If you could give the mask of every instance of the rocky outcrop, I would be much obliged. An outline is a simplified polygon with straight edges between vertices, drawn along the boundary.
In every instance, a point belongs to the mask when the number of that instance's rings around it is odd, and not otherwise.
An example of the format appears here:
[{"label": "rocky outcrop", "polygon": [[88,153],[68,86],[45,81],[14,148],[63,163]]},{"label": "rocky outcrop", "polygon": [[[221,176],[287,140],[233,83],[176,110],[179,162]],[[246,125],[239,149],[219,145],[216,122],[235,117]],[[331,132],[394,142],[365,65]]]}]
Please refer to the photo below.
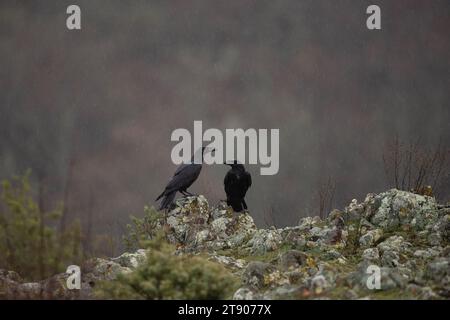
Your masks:
[{"label": "rocky outcrop", "polygon": [[[176,245],[176,254],[206,254],[213,260],[229,268],[240,280],[241,286],[234,294],[233,299],[356,299],[360,298],[381,299],[450,299],[450,207],[436,203],[434,198],[393,189],[379,194],[368,194],[362,203],[354,200],[343,210],[333,210],[325,221],[315,217],[303,217],[295,227],[258,229],[248,213],[234,214],[223,202],[212,208],[203,196],[182,198],[178,200],[174,209],[168,213],[159,226],[165,230],[168,241]],[[36,297],[37,292],[43,298],[92,298],[92,288],[98,280],[113,279],[119,274],[129,272],[145,260],[145,250],[140,250],[134,253],[125,253],[119,257],[111,259],[92,259],[83,272],[82,290],[75,292],[65,289],[66,275],[62,274],[37,283],[22,283],[19,276],[13,272],[0,271],[0,285],[9,297]]]},{"label": "rocky outcrop", "polygon": [[12,271],[0,270],[0,298],[13,299],[90,299],[95,298],[93,295],[93,289],[98,281],[111,280],[115,279],[119,273],[128,273],[146,259],[146,251],[141,249],[133,253],[125,253],[116,258],[108,259],[96,258],[88,260],[82,268],[81,273],[81,286],[80,290],[70,290],[67,286],[67,281],[69,274],[63,273],[57,274],[47,279],[37,282],[24,282],[22,278],[16,273]]},{"label": "rocky outcrop", "polygon": [[247,213],[239,215],[235,215],[224,203],[220,203],[217,207],[210,208],[206,199],[201,195],[197,197],[190,197],[179,199],[175,208],[167,214],[166,223],[169,230],[168,235],[169,241],[182,247],[185,251],[220,250],[241,247],[248,243],[258,231],[251,216]]}]

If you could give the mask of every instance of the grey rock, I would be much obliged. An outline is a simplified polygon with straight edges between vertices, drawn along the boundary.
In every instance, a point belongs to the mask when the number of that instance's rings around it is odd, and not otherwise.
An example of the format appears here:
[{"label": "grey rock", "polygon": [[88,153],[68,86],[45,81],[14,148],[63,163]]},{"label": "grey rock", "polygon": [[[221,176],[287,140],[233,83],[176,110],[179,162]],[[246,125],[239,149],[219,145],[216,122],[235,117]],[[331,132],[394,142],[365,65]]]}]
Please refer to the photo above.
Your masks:
[{"label": "grey rock", "polygon": [[243,273],[242,278],[242,283],[249,286],[256,288],[263,288],[266,284],[266,277],[271,273],[275,271],[275,267],[268,263],[255,261],[249,263]]},{"label": "grey rock", "polygon": [[381,261],[383,266],[388,267],[398,267],[400,264],[399,260],[401,260],[397,251],[389,250],[384,250],[382,254]]},{"label": "grey rock", "polygon": [[366,218],[375,225],[383,229],[394,229],[402,225],[409,225],[418,230],[422,230],[426,228],[427,224],[435,222],[438,216],[437,211],[437,205],[435,199],[433,198],[395,189],[392,189],[386,192],[381,193],[372,198],[367,204],[369,208],[366,213]]},{"label": "grey rock", "polygon": [[310,288],[315,294],[320,294],[326,290],[330,287],[330,283],[327,280],[324,275],[320,274],[318,274],[311,279]]},{"label": "grey rock", "polygon": [[[381,267],[379,268],[380,274],[380,290],[390,290],[398,288],[404,288],[410,280],[408,276],[409,272],[408,270],[402,270],[402,272],[397,268]],[[360,263],[356,271],[352,272],[347,278],[348,283],[353,287],[358,290],[366,291],[369,290],[368,283],[372,283],[375,279],[369,268],[372,264],[368,261]],[[376,288],[370,290],[377,290]]]},{"label": "grey rock", "polygon": [[249,288],[245,287],[241,288],[240,288],[234,293],[233,298],[233,300],[253,300],[260,299],[259,295],[253,290]]},{"label": "grey rock", "polygon": [[442,247],[440,251],[438,248],[429,248],[425,249],[421,249],[414,251],[414,257],[425,259],[425,260],[433,258],[439,255],[442,250]]},{"label": "grey rock", "polygon": [[306,264],[307,255],[304,253],[300,251],[296,250],[291,250],[284,252],[280,257],[280,265],[283,270],[295,269]]},{"label": "grey rock", "polygon": [[136,252],[130,253],[126,252],[118,257],[114,258],[111,259],[112,262],[116,262],[117,263],[123,267],[130,268],[136,268],[140,265],[146,261],[146,250],[142,249],[138,249]]},{"label": "grey rock", "polygon": [[450,258],[449,258],[440,257],[427,264],[426,271],[425,271],[427,279],[431,279],[437,282],[441,282],[444,278],[449,276],[450,274]]},{"label": "grey rock", "polygon": [[246,264],[246,262],[245,261],[241,259],[237,259],[227,256],[212,254],[209,259],[213,261],[217,262],[231,269],[235,270],[239,270],[245,268]]},{"label": "grey rock", "polygon": [[282,242],[282,237],[279,231],[275,229],[258,229],[255,233],[251,239],[249,240],[248,244],[251,248],[251,253],[261,255],[271,251],[277,250]]},{"label": "grey rock", "polygon": [[408,282],[408,277],[404,274],[400,273],[396,268],[392,268],[382,267],[381,270],[381,289],[384,290],[389,290],[397,288],[404,288]]},{"label": "grey rock", "polygon": [[344,219],[347,223],[361,219],[362,216],[365,211],[365,205],[362,203],[358,203],[356,199],[353,199],[349,205],[344,209]]},{"label": "grey rock", "polygon": [[402,236],[398,236],[396,235],[388,238],[384,241],[378,244],[377,247],[381,252],[388,251],[395,251],[401,253],[407,253],[411,252],[412,244],[406,241],[405,240]]},{"label": "grey rock", "polygon": [[116,279],[119,274],[124,273],[129,273],[131,270],[131,268],[122,266],[118,263],[107,259],[96,258],[95,265],[92,271],[92,274],[99,279],[106,280],[112,280]]},{"label": "grey rock", "polygon": [[[370,299],[376,297],[366,285],[370,275],[367,268],[372,265],[380,268],[381,290],[396,290],[393,292],[407,292],[408,296],[420,299],[448,299],[450,295],[450,246],[448,242],[450,227],[450,207],[437,204],[434,198],[393,189],[379,194],[368,194],[362,203],[354,199],[343,211],[333,210],[325,220],[315,217],[302,218],[297,226],[281,228],[257,229],[249,212],[236,214],[223,202],[212,208],[203,196],[182,198],[177,200],[174,209],[167,213],[166,225],[160,224],[166,233],[169,242],[176,245],[176,254],[201,254],[229,269],[234,275],[241,278],[241,288],[234,293],[233,299],[290,299],[294,298],[323,299],[331,298],[334,288],[339,289],[340,298],[351,299]],[[127,252],[115,258],[102,259],[98,258],[91,259],[82,269],[82,290],[68,291],[65,285],[67,274],[58,274],[42,281],[25,283],[16,272],[0,270],[0,298],[92,299],[92,287],[99,281],[116,279],[118,275],[131,272],[146,260],[146,251],[141,249],[135,252]],[[248,261],[253,259],[263,259],[270,262]]]},{"label": "grey rock", "polygon": [[298,286],[288,285],[290,284],[285,284],[274,288],[265,292],[262,298],[265,300],[277,300],[281,299],[283,300],[292,299],[297,297],[300,295],[303,288]]},{"label": "grey rock", "polygon": [[375,229],[369,231],[360,237],[359,242],[361,246],[366,247],[372,246],[382,237],[383,233],[382,229]]},{"label": "grey rock", "polygon": [[380,257],[380,256],[379,252],[377,248],[368,248],[363,251],[362,256],[363,259],[369,262],[375,263],[379,261]]},{"label": "grey rock", "polygon": [[344,259],[346,258],[340,253],[340,252],[335,249],[330,249],[326,251],[324,255],[324,259],[327,260]]}]

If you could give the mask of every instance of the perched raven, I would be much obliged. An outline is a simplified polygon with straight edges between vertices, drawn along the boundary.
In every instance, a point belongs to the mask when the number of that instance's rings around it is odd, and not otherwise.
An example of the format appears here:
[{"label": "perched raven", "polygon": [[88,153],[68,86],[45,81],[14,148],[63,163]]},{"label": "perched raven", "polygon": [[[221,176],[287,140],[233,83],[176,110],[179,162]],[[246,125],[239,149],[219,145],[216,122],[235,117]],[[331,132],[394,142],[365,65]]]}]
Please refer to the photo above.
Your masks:
[{"label": "perched raven", "polygon": [[247,205],[244,198],[249,187],[251,186],[252,182],[250,173],[248,173],[243,165],[234,160],[234,162],[230,164],[226,164],[232,167],[227,173],[224,179],[224,184],[225,190],[227,197],[227,204],[232,207],[235,212],[240,212],[244,209],[247,209]]},{"label": "perched raven", "polygon": [[[194,164],[194,156],[191,157],[191,163],[185,164],[181,164],[176,170],[173,176],[167,185],[162,193],[157,197],[156,201],[163,197],[160,205],[159,210],[167,209],[172,203],[178,191],[185,195],[193,195],[186,190],[196,181],[200,173],[202,168],[202,164]],[[213,152],[215,149],[204,147],[203,146],[201,150],[202,154],[202,160],[205,152]],[[200,150],[196,151],[200,153]]]}]

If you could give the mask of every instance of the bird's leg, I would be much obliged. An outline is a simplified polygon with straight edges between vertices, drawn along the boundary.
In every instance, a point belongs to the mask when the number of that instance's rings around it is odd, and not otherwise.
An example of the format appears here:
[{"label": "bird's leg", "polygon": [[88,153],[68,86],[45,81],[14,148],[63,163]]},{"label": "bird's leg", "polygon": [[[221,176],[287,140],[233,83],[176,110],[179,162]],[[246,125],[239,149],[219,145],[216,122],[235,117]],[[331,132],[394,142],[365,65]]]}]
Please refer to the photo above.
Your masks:
[{"label": "bird's leg", "polygon": [[198,196],[195,194],[193,194],[189,192],[186,190],[183,191],[190,196]]},{"label": "bird's leg", "polygon": [[247,205],[244,198],[243,200],[242,198],[242,204],[244,209],[247,210],[248,209]]},{"label": "bird's leg", "polygon": [[181,190],[183,191],[179,191],[183,194],[184,197],[194,196],[195,195],[185,190]]}]

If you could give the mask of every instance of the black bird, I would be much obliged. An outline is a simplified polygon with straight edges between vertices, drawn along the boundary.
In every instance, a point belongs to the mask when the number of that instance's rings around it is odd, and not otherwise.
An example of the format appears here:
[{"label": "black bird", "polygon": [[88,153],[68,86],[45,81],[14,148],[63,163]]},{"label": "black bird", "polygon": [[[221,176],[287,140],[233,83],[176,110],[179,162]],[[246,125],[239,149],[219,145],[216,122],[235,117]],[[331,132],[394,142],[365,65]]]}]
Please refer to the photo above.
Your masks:
[{"label": "black bird", "polygon": [[244,209],[247,209],[247,205],[244,198],[248,189],[251,185],[252,181],[250,173],[246,171],[243,165],[234,160],[233,163],[225,163],[232,167],[227,173],[224,179],[224,184],[225,190],[227,197],[227,204],[232,207],[235,212],[240,212]]},{"label": "black bird", "polygon": [[[191,157],[191,163],[185,164],[181,164],[176,170],[173,176],[165,188],[163,192],[159,195],[155,201],[157,201],[161,198],[164,197],[160,205],[159,210],[167,209],[172,203],[178,191],[185,195],[194,195],[186,190],[196,181],[200,173],[202,168],[202,163],[198,164],[194,163],[194,156]],[[203,160],[203,156],[205,151],[209,152],[213,152],[215,150],[207,147],[202,147],[201,151],[202,153],[202,162]],[[200,150],[196,151],[199,152]]]}]

